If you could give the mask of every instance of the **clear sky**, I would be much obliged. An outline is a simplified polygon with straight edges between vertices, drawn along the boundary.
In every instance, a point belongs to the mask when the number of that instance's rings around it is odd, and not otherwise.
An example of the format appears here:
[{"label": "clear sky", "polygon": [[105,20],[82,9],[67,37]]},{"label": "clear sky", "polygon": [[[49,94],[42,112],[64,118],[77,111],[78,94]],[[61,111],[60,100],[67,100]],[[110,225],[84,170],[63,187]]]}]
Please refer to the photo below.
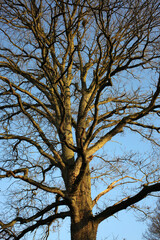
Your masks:
[{"label": "clear sky", "polygon": [[[142,240],[142,235],[145,231],[147,228],[147,221],[138,221],[138,219],[135,215],[135,212],[131,211],[124,210],[120,212],[115,216],[113,216],[104,221],[100,224],[98,229],[97,240]],[[134,150],[138,150],[142,152],[145,151],[150,151],[150,145],[146,141],[142,141],[142,139],[136,134],[131,133],[126,137],[128,138],[119,138],[113,139],[114,145],[114,147],[109,148],[111,152],[119,151],[120,148],[134,151]],[[70,240],[70,224],[69,219],[66,219],[62,225],[63,226],[59,228],[59,230],[55,227],[56,233],[51,233],[48,239],[49,240]],[[147,198],[147,200],[143,200],[143,202],[147,201],[148,204],[154,208],[156,205],[156,199],[151,198]],[[27,240],[31,239],[28,234]],[[0,188],[2,189],[2,187],[0,184]],[[133,194],[131,195],[137,194],[133,192]],[[107,148],[108,145],[104,146]],[[2,197],[0,200],[3,201]],[[112,142],[108,144],[112,144]]]},{"label": "clear sky", "polygon": [[[127,210],[129,209],[121,211],[114,216],[112,216],[104,221],[99,225],[97,236],[97,240],[142,240],[142,235],[147,228],[147,220],[140,221],[133,210]],[[107,154],[108,152],[112,155],[117,152],[119,155],[121,150],[126,151],[124,150],[131,151],[140,151],[143,155],[143,152],[150,151],[151,145],[143,140],[135,133],[129,133],[126,138],[122,136],[114,138],[105,146]],[[69,217],[63,221],[62,226],[58,229],[56,225],[61,224],[61,221],[55,221],[52,226],[55,225],[55,232],[51,232],[48,240],[70,240],[70,222]],[[2,180],[2,184],[0,181],[0,209],[3,204],[4,198],[3,193],[3,189],[7,190],[7,186],[6,182]],[[153,209],[156,205],[156,198],[147,197],[147,199],[142,201],[142,203],[150,205]],[[141,81],[145,80],[145,85],[142,81],[142,87],[147,84],[148,91],[152,92],[151,87],[146,80],[147,77],[150,79],[151,75],[147,75],[141,76]],[[133,90],[136,85],[137,83],[136,77],[132,79],[131,75],[128,75],[129,85],[132,84]],[[41,229],[38,229],[39,239],[36,236],[36,240],[41,240]],[[28,240],[32,239],[30,232],[24,239]],[[138,192],[132,192],[130,188],[131,197],[133,196]],[[128,46],[127,53],[129,56],[130,52],[130,46]],[[136,69],[137,79],[138,75],[142,73]],[[105,201],[106,205],[110,206],[111,202]],[[81,45],[80,47],[75,46],[75,50],[81,49]],[[98,44],[99,38],[102,35],[99,35],[97,39]],[[3,34],[0,36],[0,40],[2,40]],[[123,86],[126,88],[125,81]],[[117,200],[121,201],[121,197]],[[136,38],[139,38],[138,33]],[[111,43],[110,45],[110,49],[112,48]],[[42,51],[44,56],[45,51]],[[125,61],[122,57],[122,62]],[[43,65],[45,64],[45,60],[42,64]],[[122,79],[125,78],[125,73]],[[143,92],[145,94],[145,90],[142,90]],[[101,185],[98,190],[100,191]],[[88,46],[86,43],[86,49]],[[107,183],[109,185],[109,179]],[[44,193],[44,199],[45,197],[45,191]],[[112,50],[110,51],[111,53],[112,56]],[[100,51],[102,49],[99,47]],[[97,69],[98,71],[99,63]],[[120,69],[122,67],[119,65]],[[70,67],[70,64],[67,66]],[[28,68],[30,67],[28,64]],[[117,189],[117,193],[119,193]],[[113,83],[114,85],[114,78]],[[79,17],[78,20],[79,23]],[[48,48],[47,51],[48,54]],[[112,58],[109,59],[112,60]],[[96,72],[97,76],[97,70]],[[134,177],[134,171],[133,174]],[[4,186],[1,185],[4,184]]]},{"label": "clear sky", "polygon": [[[147,221],[139,221],[134,211],[133,210],[127,211],[129,210],[123,210],[116,215],[111,217],[104,221],[100,224],[98,229],[97,240],[142,240],[142,235],[147,228]],[[131,150],[136,150],[142,153],[146,151],[150,151],[151,146],[150,143],[145,141],[140,138],[138,134],[131,133],[125,137],[121,136],[122,137],[114,139],[109,144],[113,144],[113,148],[107,145],[104,147],[112,152],[118,151],[121,149],[130,151]],[[50,233],[48,240],[70,240],[70,222],[68,217],[64,222],[59,229],[59,231],[57,227],[55,228],[56,232],[54,233]],[[154,208],[156,207],[156,198],[147,197],[146,200],[141,201],[142,203],[146,203]],[[31,235],[29,234],[26,238],[26,240],[31,240]],[[3,191],[2,185],[0,185],[0,189]],[[41,239],[41,233],[39,236],[39,240]],[[137,194],[133,192],[131,195]],[[3,201],[2,197],[0,200]]]},{"label": "clear sky", "polygon": [[[100,224],[98,229],[97,240],[142,240],[142,235],[147,228],[147,221],[139,221],[137,217],[136,218],[136,213],[132,210],[127,209],[120,212],[116,215],[111,217],[104,221]],[[115,147],[111,147],[107,145],[105,147],[106,149],[110,149],[111,152],[120,151],[120,149],[127,149],[128,151],[133,150],[137,150],[141,152],[150,151],[150,143],[145,141],[140,138],[138,134],[132,133],[125,137],[121,136],[120,138],[113,139],[110,144]],[[70,240],[70,222],[69,218],[63,221],[63,225],[60,221],[60,228],[55,227],[55,232],[50,233],[48,240]],[[151,197],[147,197],[146,199],[140,202],[149,205],[153,208],[157,207],[156,206],[156,198]],[[26,240],[31,240],[31,235],[29,234],[26,238]],[[6,187],[1,185],[0,185],[1,192]],[[41,233],[39,236],[39,240],[41,239]],[[134,191],[131,195],[135,195]],[[55,222],[55,226],[58,224]],[[0,200],[3,201],[2,197]]]},{"label": "clear sky", "polygon": [[[143,215],[139,213],[132,210],[123,210],[116,215],[111,217],[104,221],[100,224],[98,229],[97,240],[142,240],[142,234],[144,234],[147,229],[147,220],[142,220]],[[118,138],[122,140],[120,141],[114,141],[118,144],[114,144],[115,148],[119,146],[121,143],[121,147],[125,150],[125,148],[128,150],[136,150],[136,149],[143,153],[145,151],[150,151],[150,143],[145,141],[140,138],[138,134],[130,133],[125,140],[125,136],[123,140],[123,138]],[[69,220],[65,220],[59,231],[57,231],[57,233],[50,234],[50,236],[48,240],[54,240],[52,239],[61,240],[70,240],[70,227]],[[148,196],[148,197],[140,202],[140,204],[149,206],[153,209],[157,206],[156,205],[157,198],[155,198]],[[132,195],[136,194],[133,191]],[[112,148],[113,152],[115,149]],[[141,217],[141,222],[140,220]]]},{"label": "clear sky", "polygon": [[[136,217],[135,212],[131,211],[133,210],[127,211],[124,210],[119,213],[115,217],[113,216],[104,221],[100,224],[98,229],[97,240],[142,240],[142,234],[146,232],[145,231],[147,228],[147,221],[139,221],[138,217]],[[70,240],[70,228],[69,221],[67,219],[57,233],[51,233],[49,239],[47,240]],[[147,202],[151,201],[150,202],[151,205],[156,207],[156,199],[153,199],[149,198]]]}]

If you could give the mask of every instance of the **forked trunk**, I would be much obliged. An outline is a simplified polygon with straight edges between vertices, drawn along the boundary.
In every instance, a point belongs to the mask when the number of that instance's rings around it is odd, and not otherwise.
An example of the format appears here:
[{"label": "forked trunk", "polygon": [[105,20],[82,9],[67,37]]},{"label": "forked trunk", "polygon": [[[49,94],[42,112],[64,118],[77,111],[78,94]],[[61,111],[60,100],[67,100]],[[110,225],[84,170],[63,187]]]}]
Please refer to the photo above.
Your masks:
[{"label": "forked trunk", "polygon": [[78,190],[72,199],[73,199],[73,207],[71,219],[71,240],[96,240],[96,236],[98,224],[97,223],[93,221],[92,208],[91,189],[90,176],[89,169],[88,172],[84,178]]}]

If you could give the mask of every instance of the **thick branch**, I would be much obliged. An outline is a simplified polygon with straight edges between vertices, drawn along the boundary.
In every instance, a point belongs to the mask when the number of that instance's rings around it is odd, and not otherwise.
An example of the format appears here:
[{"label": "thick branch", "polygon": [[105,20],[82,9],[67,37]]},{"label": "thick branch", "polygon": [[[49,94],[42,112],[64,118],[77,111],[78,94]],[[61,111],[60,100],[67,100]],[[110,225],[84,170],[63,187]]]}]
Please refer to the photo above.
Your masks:
[{"label": "thick branch", "polygon": [[27,223],[32,221],[42,216],[46,213],[50,211],[50,210],[59,206],[66,205],[66,201],[64,199],[63,201],[55,202],[49,205],[45,208],[38,212],[34,215],[28,218],[16,217],[15,219],[8,223],[2,223],[4,222],[0,221],[0,226],[4,229],[11,227],[17,222],[19,222],[21,224]]},{"label": "thick branch", "polygon": [[[51,155],[44,151],[40,145],[35,141],[28,137],[16,135],[8,134],[0,134],[0,139],[7,139],[7,140],[11,139],[15,139],[23,141],[25,141],[36,147],[36,148],[39,152],[41,154],[45,157],[50,160],[51,164],[52,164],[58,167],[59,165],[59,163],[61,163],[63,164],[62,167],[65,165],[63,163],[61,158],[58,153],[57,154],[55,150],[55,155],[56,159]],[[58,161],[56,160],[59,160],[59,162]]]},{"label": "thick branch", "polygon": [[133,114],[128,115],[123,118],[122,119],[112,130],[107,133],[102,137],[101,136],[100,140],[95,143],[95,145],[89,148],[87,154],[90,155],[91,155],[99,149],[108,141],[114,136],[119,133],[123,131],[123,129],[127,123],[138,120],[142,118],[148,114],[149,112],[153,110],[157,99],[160,93],[160,77],[159,77],[157,85],[157,88],[154,94],[153,95],[151,100],[148,106],[142,110]]},{"label": "thick branch", "polygon": [[64,212],[58,213],[47,218],[42,220],[37,221],[37,223],[32,225],[32,226],[29,227],[22,231],[15,239],[15,240],[19,240],[20,239],[27,233],[31,231],[33,231],[39,227],[44,225],[48,225],[56,219],[61,218],[63,219],[69,216],[70,216],[70,211],[66,212]]},{"label": "thick branch", "polygon": [[160,183],[158,183],[148,186],[144,186],[142,190],[138,193],[132,197],[128,197],[127,200],[121,202],[105,209],[104,211],[94,217],[95,221],[99,222],[99,223],[105,219],[120,211],[125,209],[130,206],[140,201],[146,197],[149,193],[156,192],[160,191]]},{"label": "thick branch", "polygon": [[[12,171],[1,168],[2,171],[6,172],[6,177],[10,177],[11,176],[15,178],[20,179],[26,182],[43,190],[47,192],[55,193],[61,196],[61,197],[65,197],[65,195],[63,191],[58,188],[54,187],[49,187],[28,177],[26,173],[26,170],[22,169],[18,171],[19,170]],[[17,173],[21,173],[19,172],[23,172],[26,174],[22,175],[16,175]]]}]

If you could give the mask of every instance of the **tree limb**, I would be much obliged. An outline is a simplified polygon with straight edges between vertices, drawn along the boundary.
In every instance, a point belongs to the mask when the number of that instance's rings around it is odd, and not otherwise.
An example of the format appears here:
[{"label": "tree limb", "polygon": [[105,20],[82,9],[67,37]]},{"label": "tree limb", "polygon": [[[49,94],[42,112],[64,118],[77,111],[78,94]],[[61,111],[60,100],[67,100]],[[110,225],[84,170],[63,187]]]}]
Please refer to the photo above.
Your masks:
[{"label": "tree limb", "polygon": [[156,183],[154,184],[149,186],[145,185],[143,186],[142,190],[132,197],[128,197],[126,200],[112,206],[107,208],[102,212],[94,217],[94,220],[100,223],[100,222],[116,213],[127,208],[128,207],[140,201],[146,197],[149,193],[156,192],[160,191],[160,183]]}]

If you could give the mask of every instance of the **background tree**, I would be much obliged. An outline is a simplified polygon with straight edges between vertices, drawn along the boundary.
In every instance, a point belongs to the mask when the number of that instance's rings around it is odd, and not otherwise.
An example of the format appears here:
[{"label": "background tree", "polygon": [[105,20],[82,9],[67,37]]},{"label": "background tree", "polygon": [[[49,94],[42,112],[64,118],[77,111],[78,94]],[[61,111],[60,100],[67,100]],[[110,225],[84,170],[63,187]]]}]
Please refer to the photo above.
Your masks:
[{"label": "background tree", "polygon": [[[2,181],[9,177],[11,185],[7,191],[9,195],[7,208],[2,212],[0,224],[1,228],[0,234],[2,239],[20,239],[43,226],[44,238],[48,237],[50,228],[56,219],[71,218],[71,239],[96,239],[97,228],[100,223],[114,214],[140,201],[150,193],[160,190],[158,160],[159,154],[148,158],[137,157],[134,153],[117,154],[119,156],[109,155],[109,148],[103,146],[115,137],[134,131],[158,147],[159,143],[160,89],[160,80],[155,72],[154,79],[147,80],[145,69],[158,70],[159,50],[159,25],[160,21],[159,1],[113,0],[101,1],[79,0],[73,1],[51,0],[2,0],[0,11],[0,29],[1,35],[0,51],[1,87],[0,91],[1,151],[1,175]],[[114,188],[119,195],[110,202],[108,193]],[[95,186],[101,186],[97,190],[97,194],[91,195],[91,182]],[[104,200],[104,205],[99,204],[100,199]],[[99,208],[95,214],[94,206]],[[99,151],[103,148],[105,152]]]},{"label": "background tree", "polygon": [[144,238],[144,239],[151,240],[159,240],[160,238],[160,200],[158,200],[157,205],[157,209],[156,207],[154,215],[151,219],[151,222],[149,226],[148,230],[145,235]]}]

